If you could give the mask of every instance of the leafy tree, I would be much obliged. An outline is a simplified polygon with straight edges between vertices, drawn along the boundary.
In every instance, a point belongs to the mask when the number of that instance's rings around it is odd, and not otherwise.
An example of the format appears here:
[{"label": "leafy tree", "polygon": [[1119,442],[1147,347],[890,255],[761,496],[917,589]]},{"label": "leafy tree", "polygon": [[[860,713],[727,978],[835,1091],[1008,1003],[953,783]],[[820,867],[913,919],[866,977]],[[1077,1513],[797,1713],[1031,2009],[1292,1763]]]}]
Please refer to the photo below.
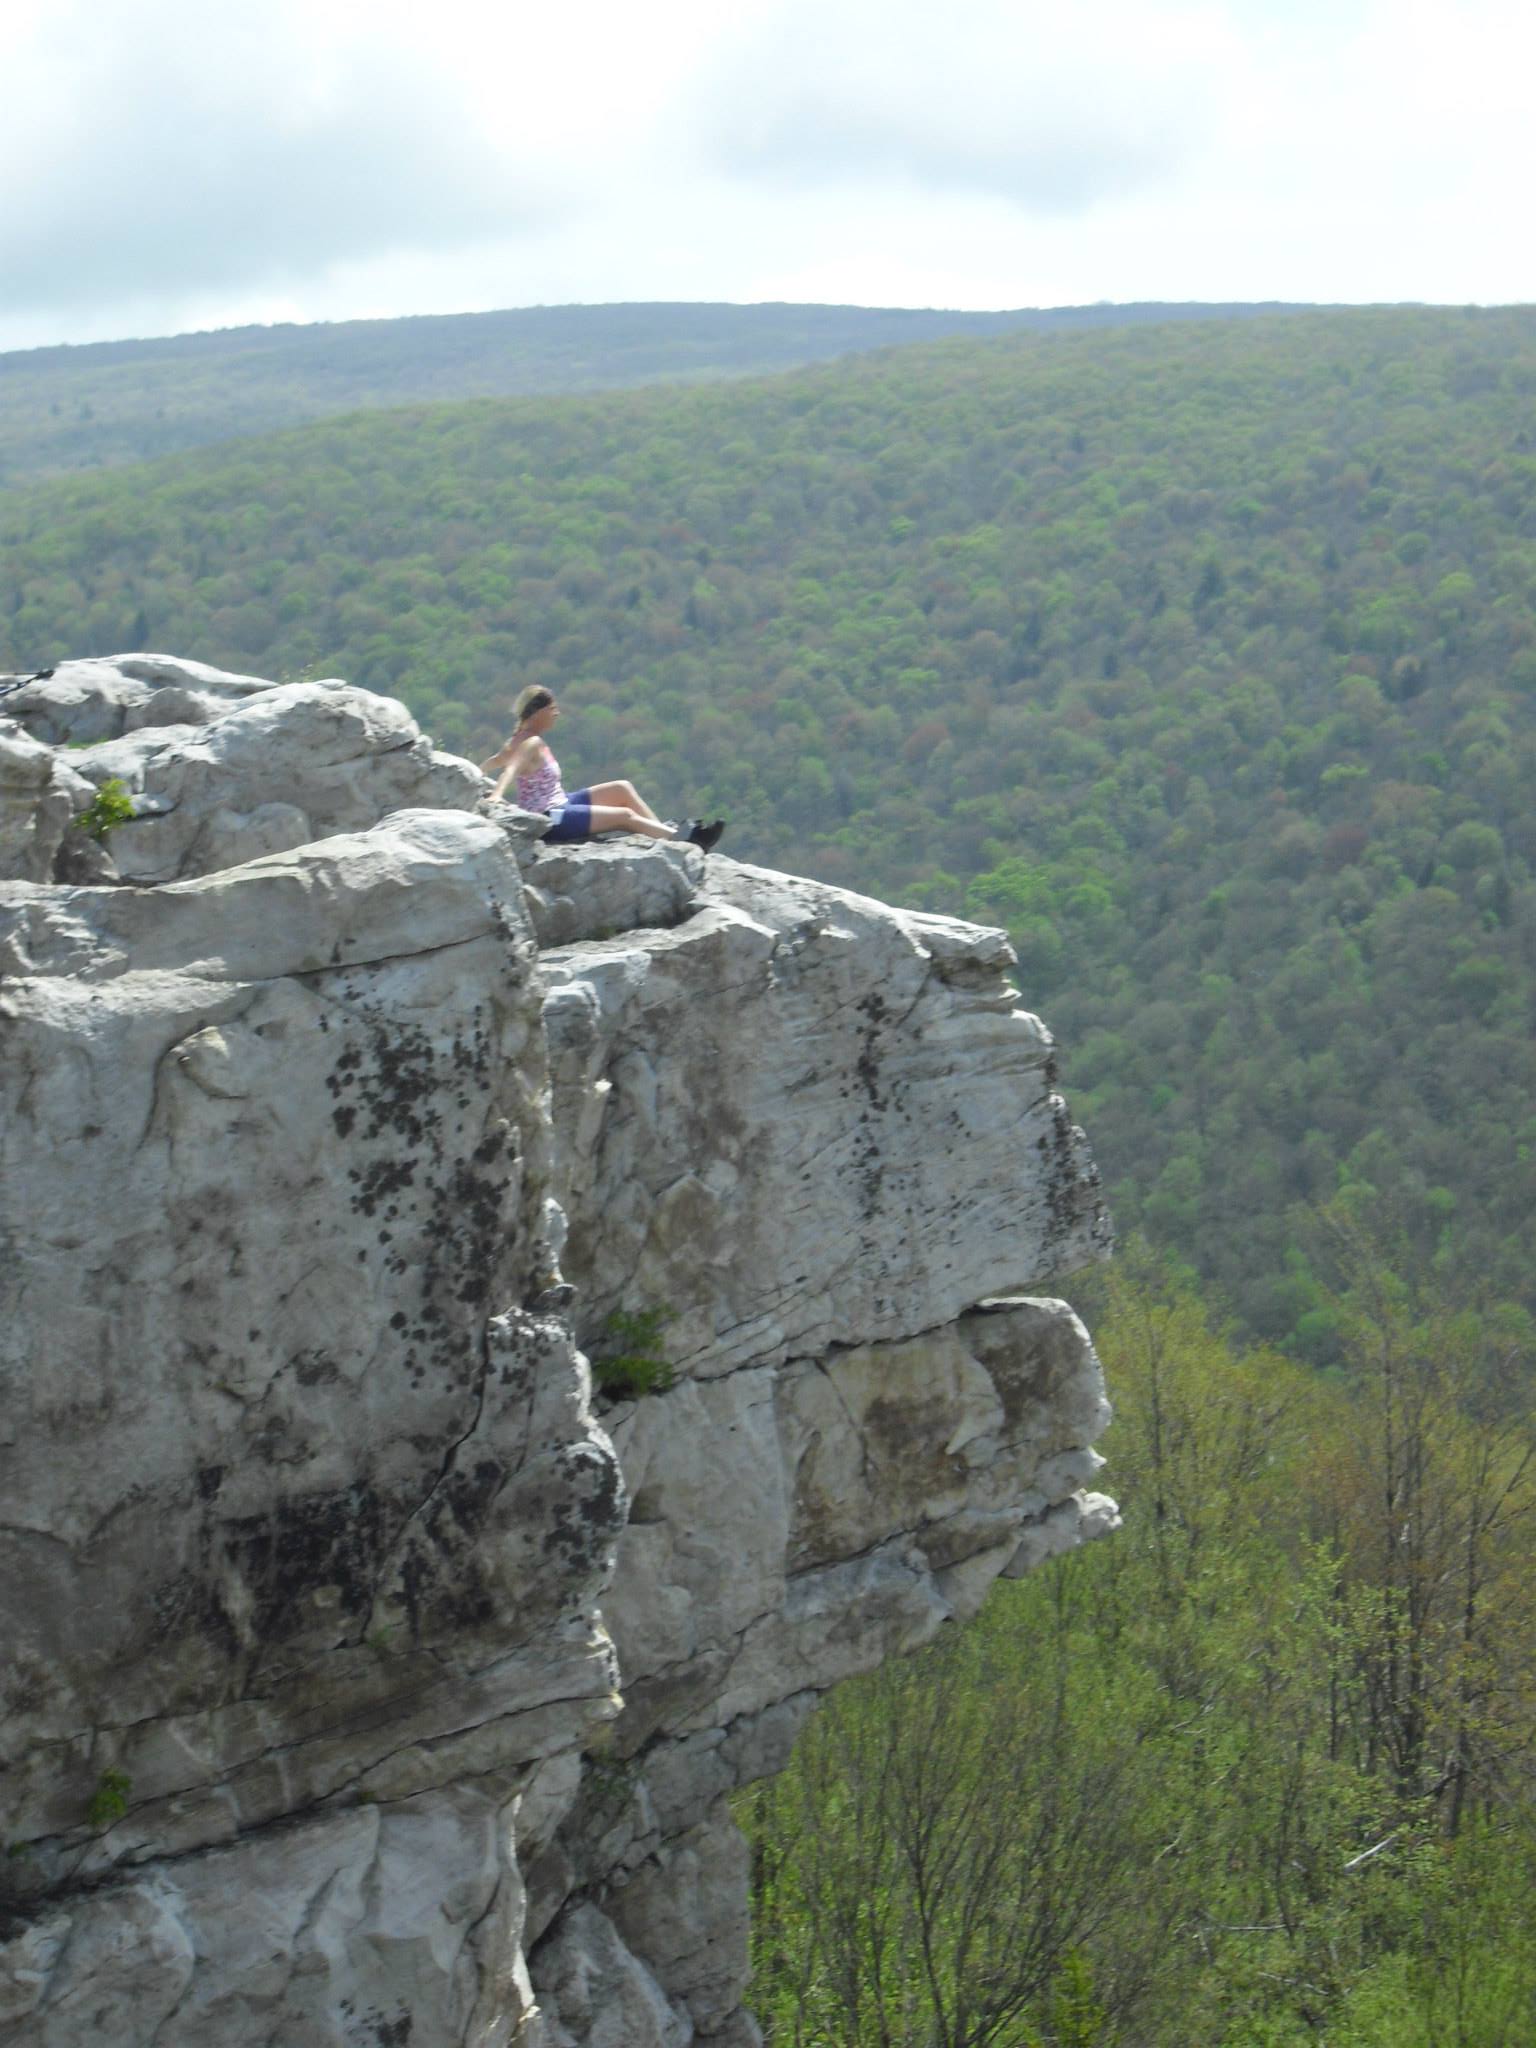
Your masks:
[{"label": "leafy tree", "polygon": [[1508,1352],[1530,1333],[1500,1313],[1471,1314],[1421,1279],[1406,1283],[1347,1209],[1322,1220],[1330,1272],[1297,1277],[1340,1318],[1355,1371],[1336,1382],[1235,1345],[1210,1322],[1188,1282],[1136,1249],[1088,1293],[1118,1411],[1109,1446],[1127,1525],[1105,1542],[995,1590],[978,1620],[912,1658],[838,1689],[806,1730],[788,1773],[738,1802],[755,1850],[757,2004],[776,2044],[1053,2048],[1080,2041],[1171,2048],[1206,2039],[1244,2048],[1313,2042],[1515,2043],[1536,1995],[1536,1950],[1526,1903],[1536,1832],[1526,1523],[1533,1503],[1530,1428],[1508,1416]]}]

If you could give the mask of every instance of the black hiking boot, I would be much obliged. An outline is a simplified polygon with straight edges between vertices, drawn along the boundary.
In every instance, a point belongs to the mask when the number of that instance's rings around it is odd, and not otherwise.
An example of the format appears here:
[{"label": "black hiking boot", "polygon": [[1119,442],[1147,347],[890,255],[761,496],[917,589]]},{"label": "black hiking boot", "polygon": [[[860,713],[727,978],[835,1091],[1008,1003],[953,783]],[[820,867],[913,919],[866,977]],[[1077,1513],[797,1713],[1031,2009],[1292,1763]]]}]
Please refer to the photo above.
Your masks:
[{"label": "black hiking boot", "polygon": [[714,848],[725,830],[725,821],[718,819],[710,823],[695,822],[691,824],[686,836],[691,843],[697,846],[706,854]]}]

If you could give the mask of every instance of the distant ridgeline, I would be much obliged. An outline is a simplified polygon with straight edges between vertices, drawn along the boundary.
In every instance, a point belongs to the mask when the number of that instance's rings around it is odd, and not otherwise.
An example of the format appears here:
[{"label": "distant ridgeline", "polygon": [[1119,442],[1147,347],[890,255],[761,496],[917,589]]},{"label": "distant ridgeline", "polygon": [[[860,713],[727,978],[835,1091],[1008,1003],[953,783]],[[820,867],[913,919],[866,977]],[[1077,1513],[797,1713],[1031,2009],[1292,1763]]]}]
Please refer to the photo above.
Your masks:
[{"label": "distant ridgeline", "polygon": [[990,337],[1017,330],[1053,331],[1210,317],[1247,317],[1290,309],[1278,305],[1224,306],[1150,304],[985,312],[823,306],[642,303],[521,309],[490,313],[243,328],[155,339],[54,347],[0,355],[0,483],[143,460],[360,409],[471,398],[603,390],[663,381],[694,381],[782,370],[859,351],[955,336]]},{"label": "distant ridgeline", "polygon": [[[144,466],[10,489],[0,499],[0,664],[30,667],[127,646],[167,647],[258,674],[333,674],[404,697],[444,744],[475,752],[504,730],[513,685],[534,678],[566,693],[563,764],[578,777],[625,772],[665,803],[730,817],[733,853],[1008,926],[1020,951],[1023,995],[1060,1030],[1122,1229],[1141,1225],[1223,1288],[1250,1327],[1318,1360],[1332,1356],[1331,1314],[1311,1274],[1299,1212],[1346,1189],[1390,1207],[1422,1257],[1530,1307],[1536,1270],[1536,812],[1536,312],[1380,309],[952,338],[731,384],[378,411]],[[756,308],[830,333],[851,314]],[[179,346],[225,379],[214,336]],[[630,335],[632,366],[657,343]]]}]

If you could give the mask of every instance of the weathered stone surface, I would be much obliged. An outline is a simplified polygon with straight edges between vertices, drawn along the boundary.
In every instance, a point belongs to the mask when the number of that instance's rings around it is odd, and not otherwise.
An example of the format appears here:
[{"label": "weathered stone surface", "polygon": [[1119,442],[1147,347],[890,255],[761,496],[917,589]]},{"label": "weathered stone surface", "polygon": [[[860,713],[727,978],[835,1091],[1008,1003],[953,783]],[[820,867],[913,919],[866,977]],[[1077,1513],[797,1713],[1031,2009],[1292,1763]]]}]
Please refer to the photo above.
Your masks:
[{"label": "weathered stone surface", "polygon": [[700,1825],[671,1841],[631,1881],[613,1891],[609,1912],[632,1948],[640,1949],[675,2010],[685,2012],[699,2035],[713,2036],[740,2006],[749,1975],[747,1902],[749,1870],[749,1847],[722,1803]]},{"label": "weathered stone surface", "polygon": [[559,1151],[556,1187],[570,1218],[569,1263],[584,1291],[577,1329],[591,1340],[612,1310],[645,1302],[674,1308],[673,1355],[700,1376],[927,1329],[964,1311],[985,1294],[1025,1289],[1102,1253],[1108,1242],[1096,1175],[1055,1086],[1050,1036],[1007,985],[1002,935],[942,920],[917,920],[831,888],[721,861],[708,862],[695,913],[677,926],[544,952]]},{"label": "weathered stone surface", "polygon": [[973,1612],[997,1576],[1114,1526],[1114,1504],[1088,1490],[1101,1462],[1089,1447],[1108,1421],[1101,1372],[1082,1324],[1060,1301],[988,1298],[1001,1282],[1024,1287],[1103,1250],[1106,1230],[1082,1144],[1053,1089],[1049,1035],[1016,1004],[1001,934],[915,916],[714,859],[706,864],[689,918],[546,951],[558,1184],[572,1221],[565,1257],[586,1342],[600,1354],[607,1313],[663,1305],[682,1375],[670,1392],[614,1407],[609,1419],[632,1499],[605,1611],[619,1654],[627,1705],[563,1827],[558,1864],[531,1879],[580,1896],[597,1891],[628,1944],[702,2033],[729,2039],[744,1985],[743,1880],[697,1877],[701,1853],[725,1856],[733,1834],[720,1797],[781,1763],[819,1693]]},{"label": "weathered stone surface", "polygon": [[113,831],[112,848],[122,879],[152,883],[204,875],[340,831],[370,826],[394,808],[472,809],[485,794],[485,779],[470,764],[435,751],[400,703],[341,683],[275,686],[224,707],[201,723],[142,726],[72,755],[77,772],[97,785],[112,777],[122,782],[135,802],[136,816]]},{"label": "weathered stone surface", "polygon": [[560,1929],[540,1951],[541,1996],[549,2016],[548,2048],[570,2048],[579,2041],[583,2048],[688,2048],[695,2035],[689,2020],[671,2005],[653,1975],[625,1946],[613,1923],[592,1905],[579,1905],[564,1917]]},{"label": "weathered stone surface", "polygon": [[[36,741],[15,724],[0,719],[0,879],[44,883],[60,878],[59,870],[73,818],[92,801],[95,786],[79,775],[51,748]],[[74,836],[83,841],[82,854],[91,843],[81,834]]]},{"label": "weathered stone surface", "polygon": [[564,946],[583,940],[601,940],[646,927],[664,929],[676,926],[695,911],[705,858],[696,848],[621,837],[584,844],[558,844],[531,848],[524,861],[524,878],[529,915],[540,947]]},{"label": "weathered stone surface", "polygon": [[[5,696],[5,710],[37,738],[54,745],[88,745],[145,726],[201,724],[251,695],[280,687],[263,679],[230,674],[197,662],[153,653],[131,653],[101,659],[68,661]],[[16,677],[4,676],[0,683],[17,681]]]},{"label": "weathered stone surface", "polygon": [[[568,1744],[614,1688],[609,1653],[590,1616],[623,1506],[613,1453],[585,1411],[585,1377],[563,1326],[512,1310],[547,1278],[538,988],[514,859],[494,825],[435,811],[163,890],[13,891],[6,947],[3,1163],[8,1311],[0,1337],[4,1487],[0,1548],[8,1746],[7,1817],[42,1875],[190,1848],[353,1788],[402,1795],[487,1759],[516,1720],[519,1761]],[[132,1779],[131,1812],[103,1838],[83,1812],[104,1768]]]},{"label": "weathered stone surface", "polygon": [[282,2048],[371,2048],[405,2042],[499,2048],[524,2038],[533,2002],[521,1955],[522,1890],[503,1795],[463,1785],[389,1806],[365,1806],[196,1857],[61,1904],[0,1950],[0,2036],[55,2048],[159,2042],[182,2048],[226,2048],[234,2042],[282,2043]]},{"label": "weathered stone surface", "polygon": [[[11,1843],[0,1896],[0,2043],[233,2048],[400,2041],[496,2048],[748,2048],[745,1851],[725,1803],[736,1788],[780,1767],[823,1691],[973,1611],[993,1581],[1114,1525],[1091,1445],[1108,1417],[1092,1345],[1066,1304],[1033,1292],[1108,1246],[1091,1163],[1055,1088],[1049,1034],[1017,1003],[1004,936],[665,845],[550,846],[470,768],[433,755],[399,707],[342,685],[270,686],[157,656],[68,665],[10,698],[30,732],[0,756],[0,1182],[0,1798]],[[601,1359],[613,1311],[666,1310],[671,1389],[593,1408],[578,1337]],[[133,886],[60,884],[67,811],[111,772],[153,813],[113,834]]]}]

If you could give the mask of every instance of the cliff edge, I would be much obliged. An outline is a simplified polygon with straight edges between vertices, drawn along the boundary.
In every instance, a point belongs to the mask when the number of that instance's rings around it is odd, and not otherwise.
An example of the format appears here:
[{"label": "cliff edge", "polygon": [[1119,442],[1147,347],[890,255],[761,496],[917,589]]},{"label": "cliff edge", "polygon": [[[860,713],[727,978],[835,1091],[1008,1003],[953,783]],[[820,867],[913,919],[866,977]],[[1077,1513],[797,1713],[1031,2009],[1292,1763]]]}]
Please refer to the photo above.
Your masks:
[{"label": "cliff edge", "polygon": [[[1066,1304],[1030,1293],[1108,1249],[1095,1172],[1056,1088],[1049,1034],[1018,1003],[1003,935],[680,848],[625,841],[545,849],[539,819],[486,801],[478,773],[431,748],[399,705],[338,682],[275,685],[151,655],[69,665],[0,699],[0,1081],[4,1091],[0,1353],[0,2043],[182,2048],[672,2048],[757,2041],[745,2000],[747,1870],[728,1795],[780,1765],[821,1692],[975,1610],[989,1585],[1112,1525],[1091,1445],[1108,1416],[1091,1343]],[[135,817],[95,840],[108,778],[130,793]]]}]

